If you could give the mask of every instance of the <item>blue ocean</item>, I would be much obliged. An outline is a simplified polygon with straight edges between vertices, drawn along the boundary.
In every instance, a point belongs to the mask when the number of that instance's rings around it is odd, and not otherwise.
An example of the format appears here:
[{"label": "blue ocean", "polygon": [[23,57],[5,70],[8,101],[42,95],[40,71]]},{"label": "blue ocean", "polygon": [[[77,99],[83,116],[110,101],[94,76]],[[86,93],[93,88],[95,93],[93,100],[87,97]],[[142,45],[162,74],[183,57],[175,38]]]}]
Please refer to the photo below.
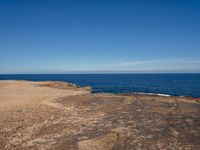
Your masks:
[{"label": "blue ocean", "polygon": [[176,96],[187,96],[196,97],[200,98],[200,74],[18,74],[16,75],[0,75],[0,80],[20,80],[43,81],[64,81],[74,83],[81,86],[91,86],[94,93],[99,93],[103,92],[110,93],[130,93],[134,92],[139,93],[147,93],[164,94]]}]

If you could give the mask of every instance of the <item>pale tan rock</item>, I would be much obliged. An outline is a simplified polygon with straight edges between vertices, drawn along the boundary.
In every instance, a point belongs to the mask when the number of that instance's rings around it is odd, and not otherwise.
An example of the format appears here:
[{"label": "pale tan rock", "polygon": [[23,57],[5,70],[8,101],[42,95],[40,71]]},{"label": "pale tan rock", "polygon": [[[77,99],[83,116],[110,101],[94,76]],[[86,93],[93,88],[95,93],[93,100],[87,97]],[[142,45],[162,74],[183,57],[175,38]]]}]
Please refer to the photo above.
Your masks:
[{"label": "pale tan rock", "polygon": [[163,149],[184,149],[199,150],[200,132],[200,103],[199,99],[183,97],[166,97],[153,95],[137,94],[120,94],[118,95],[105,93],[91,94],[91,87],[79,87],[73,84],[62,82],[51,82],[9,81],[0,81],[0,149],[7,150],[21,150],[41,149],[68,150],[130,150],[139,149],[143,150],[150,149],[156,150]]}]

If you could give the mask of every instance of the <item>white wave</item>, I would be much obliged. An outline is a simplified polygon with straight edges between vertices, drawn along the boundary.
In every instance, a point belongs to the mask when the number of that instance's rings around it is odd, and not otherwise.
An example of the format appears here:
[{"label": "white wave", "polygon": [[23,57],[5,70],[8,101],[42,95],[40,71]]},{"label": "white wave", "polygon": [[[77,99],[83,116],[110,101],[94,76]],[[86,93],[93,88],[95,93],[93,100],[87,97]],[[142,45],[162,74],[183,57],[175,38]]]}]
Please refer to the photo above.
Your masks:
[{"label": "white wave", "polygon": [[141,94],[152,95],[156,95],[166,97],[170,97],[172,95],[158,93],[151,93],[137,92],[133,92],[136,94]]}]

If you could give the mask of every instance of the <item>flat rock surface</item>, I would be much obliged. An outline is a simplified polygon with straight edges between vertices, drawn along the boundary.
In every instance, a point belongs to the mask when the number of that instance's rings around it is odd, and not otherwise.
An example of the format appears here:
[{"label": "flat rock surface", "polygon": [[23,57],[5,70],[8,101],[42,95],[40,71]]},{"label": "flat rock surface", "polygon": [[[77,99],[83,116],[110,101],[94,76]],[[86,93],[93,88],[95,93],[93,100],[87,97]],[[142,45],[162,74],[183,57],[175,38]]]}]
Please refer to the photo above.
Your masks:
[{"label": "flat rock surface", "polygon": [[39,150],[37,149],[72,150],[158,150],[162,149],[171,150],[183,149],[200,150],[200,99],[181,97],[168,97],[152,95],[138,94],[108,94],[104,93],[98,94],[90,94],[90,87],[84,88],[79,88],[72,84],[61,82],[41,82],[19,81],[0,81],[0,149],[20,149],[32,149]]}]

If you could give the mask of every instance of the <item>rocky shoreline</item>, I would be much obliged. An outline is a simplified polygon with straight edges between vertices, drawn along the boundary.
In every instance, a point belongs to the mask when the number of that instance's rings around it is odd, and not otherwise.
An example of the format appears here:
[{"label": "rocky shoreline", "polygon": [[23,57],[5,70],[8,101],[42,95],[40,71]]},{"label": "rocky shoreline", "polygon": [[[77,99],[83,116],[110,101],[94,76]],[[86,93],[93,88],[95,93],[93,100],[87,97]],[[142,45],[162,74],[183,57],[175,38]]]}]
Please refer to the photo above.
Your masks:
[{"label": "rocky shoreline", "polygon": [[168,150],[187,149],[196,150],[200,149],[200,99],[187,97],[178,97],[172,96],[168,97],[156,95],[136,94],[108,94],[106,93],[92,94],[90,87],[81,88],[73,84],[61,82],[42,82],[20,81],[0,81],[0,149],[42,149],[71,150],[133,150],[137,149],[145,150],[170,149]]}]

